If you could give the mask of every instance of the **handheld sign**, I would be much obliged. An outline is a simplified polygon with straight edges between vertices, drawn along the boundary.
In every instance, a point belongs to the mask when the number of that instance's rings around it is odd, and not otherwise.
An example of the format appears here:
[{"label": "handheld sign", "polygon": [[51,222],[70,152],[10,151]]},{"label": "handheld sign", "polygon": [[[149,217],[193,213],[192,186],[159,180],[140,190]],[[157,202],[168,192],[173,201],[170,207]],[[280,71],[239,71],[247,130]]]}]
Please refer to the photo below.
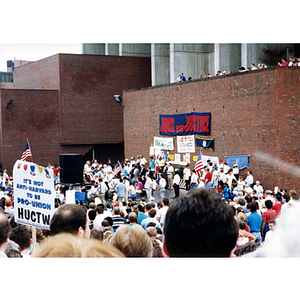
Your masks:
[{"label": "handheld sign", "polygon": [[46,168],[42,167],[30,162],[18,160],[13,167],[14,204],[15,222],[37,227],[43,229],[49,229],[51,219],[54,213],[54,202],[55,196],[54,179]]}]

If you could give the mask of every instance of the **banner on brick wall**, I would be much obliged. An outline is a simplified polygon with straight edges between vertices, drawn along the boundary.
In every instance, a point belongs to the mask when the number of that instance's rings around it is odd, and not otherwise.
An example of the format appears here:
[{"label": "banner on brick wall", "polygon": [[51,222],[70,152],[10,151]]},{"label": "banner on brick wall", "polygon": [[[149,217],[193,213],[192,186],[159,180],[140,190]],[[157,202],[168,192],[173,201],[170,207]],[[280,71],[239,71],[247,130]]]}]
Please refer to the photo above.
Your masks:
[{"label": "banner on brick wall", "polygon": [[232,168],[233,168],[234,165],[237,164],[239,170],[246,168],[249,168],[249,163],[248,156],[227,156],[226,159],[227,165]]},{"label": "banner on brick wall", "polygon": [[196,136],[195,139],[196,149],[214,151],[214,139],[212,136],[211,138],[207,137],[202,137]]},{"label": "banner on brick wall", "polygon": [[159,119],[160,129],[160,135],[176,136],[179,135],[188,135],[193,134],[206,135],[204,136],[210,135],[211,123],[211,113],[186,113],[188,114],[166,115],[159,115],[160,121]]}]

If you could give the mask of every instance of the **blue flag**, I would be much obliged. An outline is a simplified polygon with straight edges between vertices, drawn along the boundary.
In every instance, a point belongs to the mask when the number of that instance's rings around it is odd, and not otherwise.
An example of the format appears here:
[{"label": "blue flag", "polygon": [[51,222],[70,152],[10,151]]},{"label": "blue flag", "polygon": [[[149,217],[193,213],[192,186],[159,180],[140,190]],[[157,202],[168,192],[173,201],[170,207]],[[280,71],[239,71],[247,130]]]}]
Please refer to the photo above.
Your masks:
[{"label": "blue flag", "polygon": [[214,151],[214,138],[202,137],[196,137],[195,140],[196,149],[206,150],[213,151]]}]

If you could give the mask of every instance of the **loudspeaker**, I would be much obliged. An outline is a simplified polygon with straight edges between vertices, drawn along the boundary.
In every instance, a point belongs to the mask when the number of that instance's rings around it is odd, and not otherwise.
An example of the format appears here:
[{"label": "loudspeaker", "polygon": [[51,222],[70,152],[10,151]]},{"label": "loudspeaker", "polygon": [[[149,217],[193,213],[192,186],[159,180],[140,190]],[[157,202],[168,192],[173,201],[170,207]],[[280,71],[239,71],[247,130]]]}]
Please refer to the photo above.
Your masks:
[{"label": "loudspeaker", "polygon": [[81,154],[60,154],[59,161],[60,159],[60,182],[63,183],[77,184],[76,183],[82,184],[83,182],[83,155]]}]

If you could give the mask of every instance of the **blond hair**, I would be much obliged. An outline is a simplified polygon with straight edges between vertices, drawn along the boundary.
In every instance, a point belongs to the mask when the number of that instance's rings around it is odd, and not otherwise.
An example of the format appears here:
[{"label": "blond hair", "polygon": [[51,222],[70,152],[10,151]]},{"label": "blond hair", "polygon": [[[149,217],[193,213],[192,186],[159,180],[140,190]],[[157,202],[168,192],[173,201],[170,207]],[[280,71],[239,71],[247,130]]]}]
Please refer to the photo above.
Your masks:
[{"label": "blond hair", "polygon": [[42,257],[46,258],[63,257],[65,258],[70,257],[110,257],[125,257],[119,250],[108,244],[92,238],[81,238],[75,235],[67,233],[62,233],[50,237],[41,243],[39,247],[32,256],[42,258]]},{"label": "blond hair", "polygon": [[127,257],[152,257],[153,248],[152,241],[145,230],[140,225],[136,225],[130,226],[126,224],[120,226],[115,233],[111,239],[109,243],[118,249]]}]

